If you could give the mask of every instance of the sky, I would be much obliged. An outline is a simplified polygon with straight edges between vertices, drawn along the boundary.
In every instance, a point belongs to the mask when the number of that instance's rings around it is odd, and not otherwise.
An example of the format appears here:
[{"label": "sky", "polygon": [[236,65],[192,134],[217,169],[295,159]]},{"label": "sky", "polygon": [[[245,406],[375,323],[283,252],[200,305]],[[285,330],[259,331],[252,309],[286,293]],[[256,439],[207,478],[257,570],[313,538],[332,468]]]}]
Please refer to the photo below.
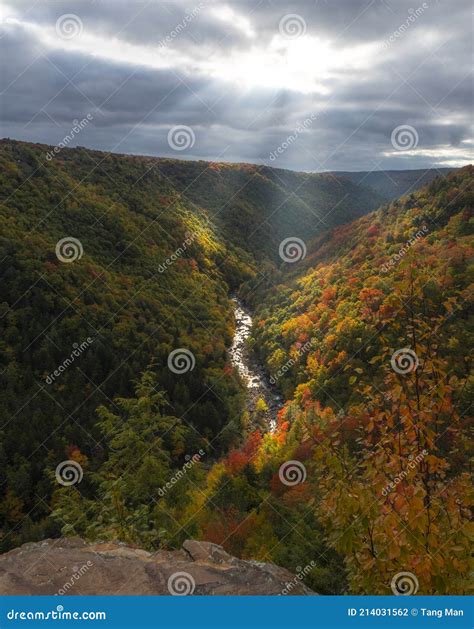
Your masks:
[{"label": "sky", "polygon": [[473,161],[472,70],[472,30],[473,8],[470,0],[301,0],[173,0],[0,0],[0,53],[3,61],[0,76],[1,136],[54,145],[81,146],[113,152],[230,162],[248,162],[304,171],[372,170],[460,166]]}]

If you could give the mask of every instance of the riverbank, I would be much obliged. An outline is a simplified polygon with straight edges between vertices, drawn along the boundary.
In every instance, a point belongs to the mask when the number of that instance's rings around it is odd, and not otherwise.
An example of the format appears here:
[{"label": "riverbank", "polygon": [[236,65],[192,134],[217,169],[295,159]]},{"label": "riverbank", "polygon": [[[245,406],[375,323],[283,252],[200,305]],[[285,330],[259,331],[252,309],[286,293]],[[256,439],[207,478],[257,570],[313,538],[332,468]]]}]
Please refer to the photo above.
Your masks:
[{"label": "riverbank", "polygon": [[273,432],[276,427],[276,416],[282,405],[282,398],[271,384],[262,365],[258,363],[248,347],[248,340],[251,334],[253,323],[251,313],[238,298],[232,297],[236,327],[233,343],[229,351],[231,362],[236,369],[247,388],[247,408],[252,422],[263,430]]}]

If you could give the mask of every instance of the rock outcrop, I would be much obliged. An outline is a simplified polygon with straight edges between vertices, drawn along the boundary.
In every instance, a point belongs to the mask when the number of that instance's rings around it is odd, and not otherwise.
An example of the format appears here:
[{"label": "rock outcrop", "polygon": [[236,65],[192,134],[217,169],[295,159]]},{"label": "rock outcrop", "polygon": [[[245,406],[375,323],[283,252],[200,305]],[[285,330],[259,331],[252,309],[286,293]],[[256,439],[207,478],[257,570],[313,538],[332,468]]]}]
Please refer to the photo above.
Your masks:
[{"label": "rock outcrop", "polygon": [[118,543],[99,543],[89,544],[78,538],[61,538],[26,544],[0,556],[0,595],[26,594],[45,595],[80,595],[93,594],[116,595],[281,595],[310,595],[314,593],[302,583],[300,578],[273,564],[239,559],[228,554],[222,547],[208,542],[186,540],[181,550],[150,552]]}]

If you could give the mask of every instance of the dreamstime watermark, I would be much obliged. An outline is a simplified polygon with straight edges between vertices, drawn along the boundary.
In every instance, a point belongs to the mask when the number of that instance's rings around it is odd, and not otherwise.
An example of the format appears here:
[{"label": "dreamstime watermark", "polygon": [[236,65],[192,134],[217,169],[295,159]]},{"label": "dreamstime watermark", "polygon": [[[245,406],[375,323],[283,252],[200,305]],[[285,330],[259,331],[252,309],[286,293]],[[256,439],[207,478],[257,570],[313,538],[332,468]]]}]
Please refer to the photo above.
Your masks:
[{"label": "dreamstime watermark", "polygon": [[179,348],[172,351],[168,356],[167,364],[169,369],[176,374],[182,374],[193,370],[195,366],[195,358],[193,353],[189,350],[185,348]]},{"label": "dreamstime watermark", "polygon": [[62,39],[69,40],[81,36],[83,29],[83,23],[80,17],[75,14],[70,13],[61,15],[57,20],[55,26],[56,34]]},{"label": "dreamstime watermark", "polygon": [[206,5],[206,2],[201,2],[194,7],[191,11],[187,12],[183,19],[170,31],[166,37],[158,42],[158,46],[162,48],[173,42],[187,27],[197,16]]},{"label": "dreamstime watermark", "polygon": [[419,583],[417,577],[413,573],[409,572],[400,572],[395,574],[391,581],[391,587],[392,591],[396,596],[401,595],[407,596],[408,595],[415,595],[419,588]]},{"label": "dreamstime watermark", "polygon": [[93,343],[94,339],[88,336],[81,344],[75,343],[73,345],[73,350],[69,357],[64,360],[58,367],[45,378],[46,383],[50,385],[74,362],[76,358],[79,358],[84,351]]},{"label": "dreamstime watermark", "polygon": [[279,24],[279,31],[280,35],[286,39],[295,39],[302,36],[306,33],[307,26],[305,20],[301,15],[297,14],[286,14],[280,19]]},{"label": "dreamstime watermark", "polygon": [[274,385],[282,375],[283,375],[297,363],[297,359],[309,350],[311,346],[311,341],[307,341],[297,349],[297,358],[290,358],[281,368],[279,368],[275,375],[272,375],[269,380],[270,384]]},{"label": "dreamstime watermark", "polygon": [[310,128],[315,120],[316,120],[328,111],[327,109],[322,109],[321,111],[313,113],[301,123],[299,123],[296,127],[277,148],[269,153],[269,158],[272,162],[285,152],[298,138],[303,133]]},{"label": "dreamstime watermark", "polygon": [[59,240],[56,245],[55,250],[56,255],[59,261],[65,263],[71,263],[81,259],[83,254],[83,247],[81,241],[76,238],[68,236],[70,237],[65,237]]},{"label": "dreamstime watermark", "polygon": [[58,464],[56,468],[55,473],[56,479],[58,483],[64,486],[70,486],[81,482],[83,478],[83,470],[80,464],[73,460],[65,460]]},{"label": "dreamstime watermark", "polygon": [[167,258],[163,263],[159,265],[158,269],[159,273],[163,273],[168,268],[177,260],[181,257],[197,236],[197,234],[189,232],[185,233],[186,238],[179,247],[175,250],[171,256]]},{"label": "dreamstime watermark", "polygon": [[403,124],[405,125],[400,125],[393,129],[391,135],[391,143],[394,149],[398,151],[406,151],[411,150],[417,147],[419,140],[419,136],[417,130],[411,125]]},{"label": "dreamstime watermark", "polygon": [[88,113],[85,118],[80,121],[76,119],[73,121],[73,125],[71,129],[67,135],[50,151],[46,152],[46,160],[51,161],[55,156],[55,155],[59,154],[62,149],[67,147],[76,137],[83,129],[87,127],[89,123],[93,120],[92,114]]},{"label": "dreamstime watermark", "polygon": [[297,262],[305,258],[307,253],[306,245],[300,238],[296,237],[289,237],[280,242],[279,248],[279,255],[282,260],[288,263],[292,263]]},{"label": "dreamstime watermark", "polygon": [[387,50],[391,45],[401,38],[414,22],[423,14],[425,10],[429,8],[429,4],[423,1],[423,4],[416,9],[410,8],[408,11],[408,17],[388,38],[382,42],[382,47]]},{"label": "dreamstime watermark", "polygon": [[177,471],[169,481],[162,487],[158,489],[158,493],[160,497],[164,497],[168,491],[173,488],[175,484],[179,482],[188,472],[195,464],[200,462],[205,453],[201,448],[198,452],[191,457],[188,455],[184,458],[188,459],[181,469]]},{"label": "dreamstime watermark", "polygon": [[414,458],[412,454],[408,458],[407,469],[403,470],[398,474],[394,477],[393,481],[389,482],[386,487],[382,490],[382,495],[385,497],[395,490],[398,484],[403,480],[408,477],[410,472],[428,455],[428,451],[425,449]]},{"label": "dreamstime watermark", "polygon": [[295,486],[301,483],[305,482],[307,476],[306,469],[303,463],[299,461],[295,460],[291,460],[282,464],[279,469],[279,478],[282,484],[289,486]]},{"label": "dreamstime watermark", "polygon": [[167,138],[169,147],[176,151],[182,151],[193,147],[195,143],[195,133],[191,127],[184,125],[176,125],[169,130]]},{"label": "dreamstime watermark", "polygon": [[13,609],[6,614],[7,620],[32,620],[36,621],[73,620],[107,620],[107,615],[105,611],[64,611],[63,605],[57,605],[55,610],[39,611],[17,611]]},{"label": "dreamstime watermark", "polygon": [[419,360],[415,351],[410,348],[402,348],[395,351],[392,355],[390,361],[392,369],[397,373],[401,375],[405,375],[414,372],[419,365]]},{"label": "dreamstime watermark", "polygon": [[91,560],[89,560],[80,567],[74,566],[73,567],[74,572],[71,576],[69,580],[61,587],[55,595],[61,596],[66,594],[80,579],[94,564]]},{"label": "dreamstime watermark", "polygon": [[303,568],[299,567],[296,568],[296,574],[292,581],[286,583],[285,588],[281,591],[281,595],[287,595],[291,593],[304,579],[316,566],[316,562],[313,560]]},{"label": "dreamstime watermark", "polygon": [[171,595],[176,596],[183,596],[192,595],[194,591],[196,586],[195,581],[193,577],[190,573],[182,571],[173,573],[168,579],[167,584],[168,591]]},{"label": "dreamstime watermark", "polygon": [[426,225],[422,227],[422,229],[417,231],[401,248],[395,255],[393,255],[387,263],[383,265],[381,269],[383,273],[387,273],[391,267],[395,266],[406,254],[409,250],[412,247],[419,242],[419,241],[426,236],[429,230]]}]

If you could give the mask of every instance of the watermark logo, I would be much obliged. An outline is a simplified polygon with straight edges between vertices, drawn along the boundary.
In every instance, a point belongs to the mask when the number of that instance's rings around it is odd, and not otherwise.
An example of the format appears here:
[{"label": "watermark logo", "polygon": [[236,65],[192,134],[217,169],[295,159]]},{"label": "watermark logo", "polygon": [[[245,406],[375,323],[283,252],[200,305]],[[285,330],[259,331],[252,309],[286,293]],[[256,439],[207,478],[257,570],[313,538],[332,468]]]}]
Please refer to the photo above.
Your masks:
[{"label": "watermark logo", "polygon": [[55,27],[56,33],[61,39],[69,40],[81,35],[83,30],[83,24],[81,18],[75,14],[70,13],[68,14],[63,14],[57,19]]},{"label": "watermark logo", "polygon": [[413,573],[409,572],[398,572],[392,579],[391,583],[391,587],[393,594],[397,596],[402,595],[406,596],[409,595],[415,595],[419,588],[419,583],[417,577]]},{"label": "watermark logo", "polygon": [[295,486],[301,483],[305,482],[307,476],[306,469],[303,463],[299,461],[295,460],[291,460],[282,464],[279,469],[279,478],[282,484],[289,486]]},{"label": "watermark logo", "polygon": [[172,574],[167,581],[167,585],[169,593],[174,596],[183,596],[192,595],[194,591],[196,586],[195,581],[192,575],[187,572],[181,571]]},{"label": "watermark logo", "polygon": [[419,140],[418,133],[414,127],[410,125],[400,125],[393,129],[391,136],[391,142],[394,149],[398,151],[407,151],[417,147]]},{"label": "watermark logo", "polygon": [[84,620],[88,621],[93,620],[107,620],[107,613],[104,611],[87,611],[77,612],[65,611],[63,605],[57,605],[56,610],[34,611],[17,611],[14,609],[10,610],[6,615],[8,620],[35,620],[38,627],[39,621],[48,621],[51,625],[51,621],[58,620],[70,621],[73,620]]},{"label": "watermark logo", "polygon": [[428,451],[425,448],[421,453],[417,454],[414,458],[412,454],[408,458],[407,468],[398,474],[382,491],[382,495],[385,497],[395,490],[396,486],[403,480],[408,477],[410,472],[428,455]]},{"label": "watermark logo", "polygon": [[65,237],[58,241],[55,248],[55,252],[58,260],[64,263],[71,263],[81,259],[83,255],[83,247],[81,242],[77,239],[73,237]]},{"label": "watermark logo", "polygon": [[77,343],[73,343],[73,351],[68,358],[63,361],[60,366],[48,375],[45,380],[48,385],[50,385],[74,362],[76,358],[80,357],[83,352],[92,344],[94,339],[87,337],[87,339],[79,344]]},{"label": "watermark logo", "polygon": [[46,153],[46,159],[50,161],[64,148],[68,146],[75,138],[93,119],[93,115],[89,113],[85,117],[80,120],[77,119],[73,120],[73,125],[70,131],[52,150]]},{"label": "watermark logo", "polygon": [[75,461],[71,460],[65,460],[58,464],[56,468],[55,473],[56,479],[58,483],[64,486],[70,486],[81,482],[83,478],[83,470],[80,464]]},{"label": "watermark logo", "polygon": [[282,595],[287,595],[291,593],[304,579],[316,566],[316,562],[313,560],[303,568],[299,566],[296,567],[296,574],[292,581],[286,583],[285,588],[281,592]]},{"label": "watermark logo", "polygon": [[306,23],[304,19],[301,15],[297,14],[285,14],[280,20],[279,25],[279,29],[280,35],[286,39],[296,39],[305,34],[307,27]]},{"label": "watermark logo", "polygon": [[411,348],[403,348],[395,351],[392,355],[390,361],[392,369],[398,374],[405,375],[413,372],[417,369],[419,362],[417,355]]},{"label": "watermark logo", "polygon": [[189,232],[186,232],[186,237],[182,244],[175,250],[171,256],[167,258],[163,263],[159,265],[158,269],[159,273],[165,272],[174,262],[180,258],[196,238],[197,234]]},{"label": "watermark logo", "polygon": [[174,350],[169,354],[167,363],[168,367],[173,373],[178,374],[182,374],[193,370],[195,366],[195,358],[193,353],[189,350],[185,348],[179,348]]},{"label": "watermark logo", "polygon": [[174,150],[178,151],[182,151],[193,147],[195,143],[195,135],[193,130],[191,127],[184,125],[178,125],[173,127],[169,130],[167,138],[168,140],[168,145]]},{"label": "watermark logo", "polygon": [[173,476],[164,486],[158,489],[158,493],[160,497],[164,497],[170,488],[171,490],[175,484],[181,480],[196,463],[200,462],[205,453],[201,448],[198,453],[194,454],[191,458],[189,455],[186,455],[185,459],[187,459],[186,463]]},{"label": "watermark logo", "polygon": [[401,38],[410,27],[424,12],[429,6],[425,1],[423,4],[416,9],[410,8],[408,11],[408,16],[406,20],[391,34],[389,38],[383,41],[382,46],[384,49],[388,49],[394,42]]},{"label": "watermark logo", "polygon": [[311,345],[311,341],[307,341],[307,342],[300,346],[297,351],[297,358],[290,358],[283,366],[279,368],[275,375],[271,375],[269,380],[270,384],[275,385],[278,379],[282,376],[292,367],[296,364],[298,358],[300,357],[310,349]]},{"label": "watermark logo", "polygon": [[93,566],[93,561],[89,560],[80,567],[76,566],[73,566],[73,573],[68,581],[60,588],[56,594],[60,596],[65,595],[86,572]]},{"label": "watermark logo", "polygon": [[282,260],[288,263],[292,263],[300,261],[306,257],[307,251],[305,243],[299,238],[295,237],[288,237],[281,242],[279,246],[279,255]]},{"label": "watermark logo", "polygon": [[313,122],[327,112],[327,109],[322,109],[321,111],[313,113],[301,123],[297,125],[293,132],[287,136],[287,138],[273,151],[269,152],[269,160],[274,161],[287,150],[298,138],[302,134],[312,126]]},{"label": "watermark logo", "polygon": [[391,267],[395,266],[406,254],[410,248],[417,244],[419,240],[426,236],[429,230],[426,225],[422,227],[422,229],[417,231],[394,256],[391,257],[387,264],[384,264],[381,269],[383,273],[387,273]]},{"label": "watermark logo", "polygon": [[169,33],[166,37],[158,42],[158,45],[162,48],[173,42],[173,40],[177,38],[197,16],[200,12],[206,5],[206,2],[201,2],[185,15],[181,22],[176,25]]}]

